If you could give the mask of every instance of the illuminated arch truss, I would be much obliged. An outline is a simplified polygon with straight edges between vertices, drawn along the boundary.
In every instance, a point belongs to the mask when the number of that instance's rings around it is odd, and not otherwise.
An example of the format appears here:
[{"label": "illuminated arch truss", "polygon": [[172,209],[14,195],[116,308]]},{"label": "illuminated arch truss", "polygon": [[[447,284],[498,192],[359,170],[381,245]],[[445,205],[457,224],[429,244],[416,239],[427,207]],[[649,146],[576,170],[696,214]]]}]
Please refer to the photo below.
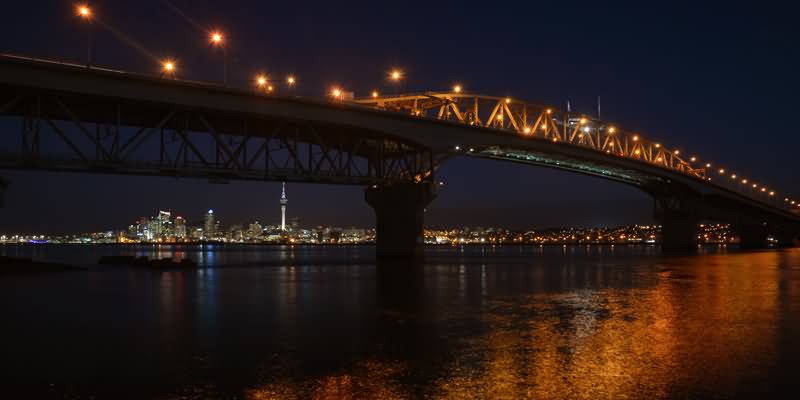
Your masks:
[{"label": "illuminated arch truss", "polygon": [[531,104],[511,98],[486,96],[463,93],[426,92],[422,94],[403,94],[394,96],[365,98],[353,101],[359,104],[418,117],[457,122],[472,126],[513,132],[519,135],[545,141],[582,147],[615,156],[628,158],[689,175],[699,180],[712,181],[712,176],[718,177],[714,183],[778,207],[791,210],[798,209],[780,198],[775,191],[749,181],[742,183],[737,175],[723,168],[714,169],[710,163],[698,161],[695,157],[685,157],[680,150],[668,148],[661,143],[647,139],[637,133],[623,130],[613,124],[578,113],[567,112],[553,107]]}]

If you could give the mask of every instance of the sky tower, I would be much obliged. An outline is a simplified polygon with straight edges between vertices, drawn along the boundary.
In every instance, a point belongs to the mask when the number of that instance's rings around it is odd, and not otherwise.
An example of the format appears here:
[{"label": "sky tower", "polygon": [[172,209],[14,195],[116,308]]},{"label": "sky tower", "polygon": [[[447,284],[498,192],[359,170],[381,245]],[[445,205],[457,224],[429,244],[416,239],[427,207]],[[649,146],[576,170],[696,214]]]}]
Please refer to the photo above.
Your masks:
[{"label": "sky tower", "polygon": [[281,231],[286,231],[286,209],[288,202],[285,191],[285,182],[283,182],[282,185],[282,192],[280,201],[281,207]]}]

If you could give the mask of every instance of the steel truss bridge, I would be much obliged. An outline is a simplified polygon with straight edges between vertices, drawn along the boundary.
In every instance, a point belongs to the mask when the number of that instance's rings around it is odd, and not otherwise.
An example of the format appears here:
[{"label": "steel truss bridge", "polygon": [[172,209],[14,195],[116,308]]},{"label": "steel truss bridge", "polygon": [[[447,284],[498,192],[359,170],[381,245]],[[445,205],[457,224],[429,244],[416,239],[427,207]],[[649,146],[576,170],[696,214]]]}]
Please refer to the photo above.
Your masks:
[{"label": "steel truss bridge", "polygon": [[749,181],[730,170],[698,162],[665,145],[588,116],[508,98],[451,92],[436,92],[352,100],[281,97],[196,82],[172,80],[107,69],[0,55],[0,123],[4,137],[0,145],[0,168],[205,178],[215,183],[236,180],[298,181],[367,186],[366,200],[376,210],[379,254],[419,254],[424,207],[435,197],[435,169],[450,158],[461,155],[524,163],[597,176],[639,187],[655,198],[657,216],[664,222],[664,247],[685,248],[694,246],[696,223],[706,218],[738,224],[744,244],[759,245],[770,233],[788,244],[800,231],[800,205],[777,190]]}]

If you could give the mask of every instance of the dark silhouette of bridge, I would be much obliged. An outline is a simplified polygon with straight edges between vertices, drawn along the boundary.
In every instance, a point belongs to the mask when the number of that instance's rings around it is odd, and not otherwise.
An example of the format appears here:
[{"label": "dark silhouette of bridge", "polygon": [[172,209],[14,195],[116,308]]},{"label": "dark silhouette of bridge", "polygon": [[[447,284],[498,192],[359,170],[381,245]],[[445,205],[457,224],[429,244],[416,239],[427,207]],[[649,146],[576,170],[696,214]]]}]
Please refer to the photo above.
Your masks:
[{"label": "dark silhouette of bridge", "polygon": [[780,245],[789,246],[800,232],[800,204],[772,188],[761,186],[726,169],[681,156],[681,152],[588,116],[510,99],[453,92],[404,95],[353,100],[283,97],[208,84],[134,74],[122,71],[2,55],[0,59],[0,120],[16,122],[20,132],[5,130],[0,164],[2,168],[205,178],[211,181],[250,180],[312,182],[366,186],[365,200],[375,209],[378,256],[413,256],[421,254],[424,209],[436,196],[435,168],[456,155],[516,162],[586,174],[635,186],[654,197],[656,216],[662,221],[663,247],[672,251],[696,247],[697,224],[705,219],[727,222],[737,226],[743,247],[765,247],[769,235],[776,237]]}]

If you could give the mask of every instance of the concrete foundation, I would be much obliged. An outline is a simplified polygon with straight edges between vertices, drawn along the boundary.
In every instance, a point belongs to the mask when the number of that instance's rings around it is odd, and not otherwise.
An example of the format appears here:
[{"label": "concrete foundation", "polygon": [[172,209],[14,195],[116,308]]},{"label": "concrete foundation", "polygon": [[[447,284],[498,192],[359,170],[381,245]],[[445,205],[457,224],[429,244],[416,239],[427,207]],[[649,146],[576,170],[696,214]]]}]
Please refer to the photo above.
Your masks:
[{"label": "concrete foundation", "polygon": [[435,186],[429,182],[419,184],[397,184],[368,187],[365,192],[365,198],[368,204],[374,209],[376,217],[376,253],[378,258],[421,259],[424,242],[423,232],[424,214],[425,207],[435,198]]},{"label": "concrete foundation", "polygon": [[783,248],[788,248],[797,246],[797,238],[800,237],[797,232],[787,231],[782,231],[777,234],[776,237],[778,241],[777,246]]},{"label": "concrete foundation", "polygon": [[692,251],[697,249],[697,227],[699,220],[692,216],[675,213],[666,213],[662,219],[662,250],[671,252],[678,251]]},{"label": "concrete foundation", "polygon": [[5,195],[8,186],[8,182],[0,176],[0,208],[4,207]]},{"label": "concrete foundation", "polygon": [[740,248],[745,249],[763,249],[768,247],[768,243],[767,238],[769,234],[767,227],[763,225],[748,225],[748,226],[739,226]]}]

